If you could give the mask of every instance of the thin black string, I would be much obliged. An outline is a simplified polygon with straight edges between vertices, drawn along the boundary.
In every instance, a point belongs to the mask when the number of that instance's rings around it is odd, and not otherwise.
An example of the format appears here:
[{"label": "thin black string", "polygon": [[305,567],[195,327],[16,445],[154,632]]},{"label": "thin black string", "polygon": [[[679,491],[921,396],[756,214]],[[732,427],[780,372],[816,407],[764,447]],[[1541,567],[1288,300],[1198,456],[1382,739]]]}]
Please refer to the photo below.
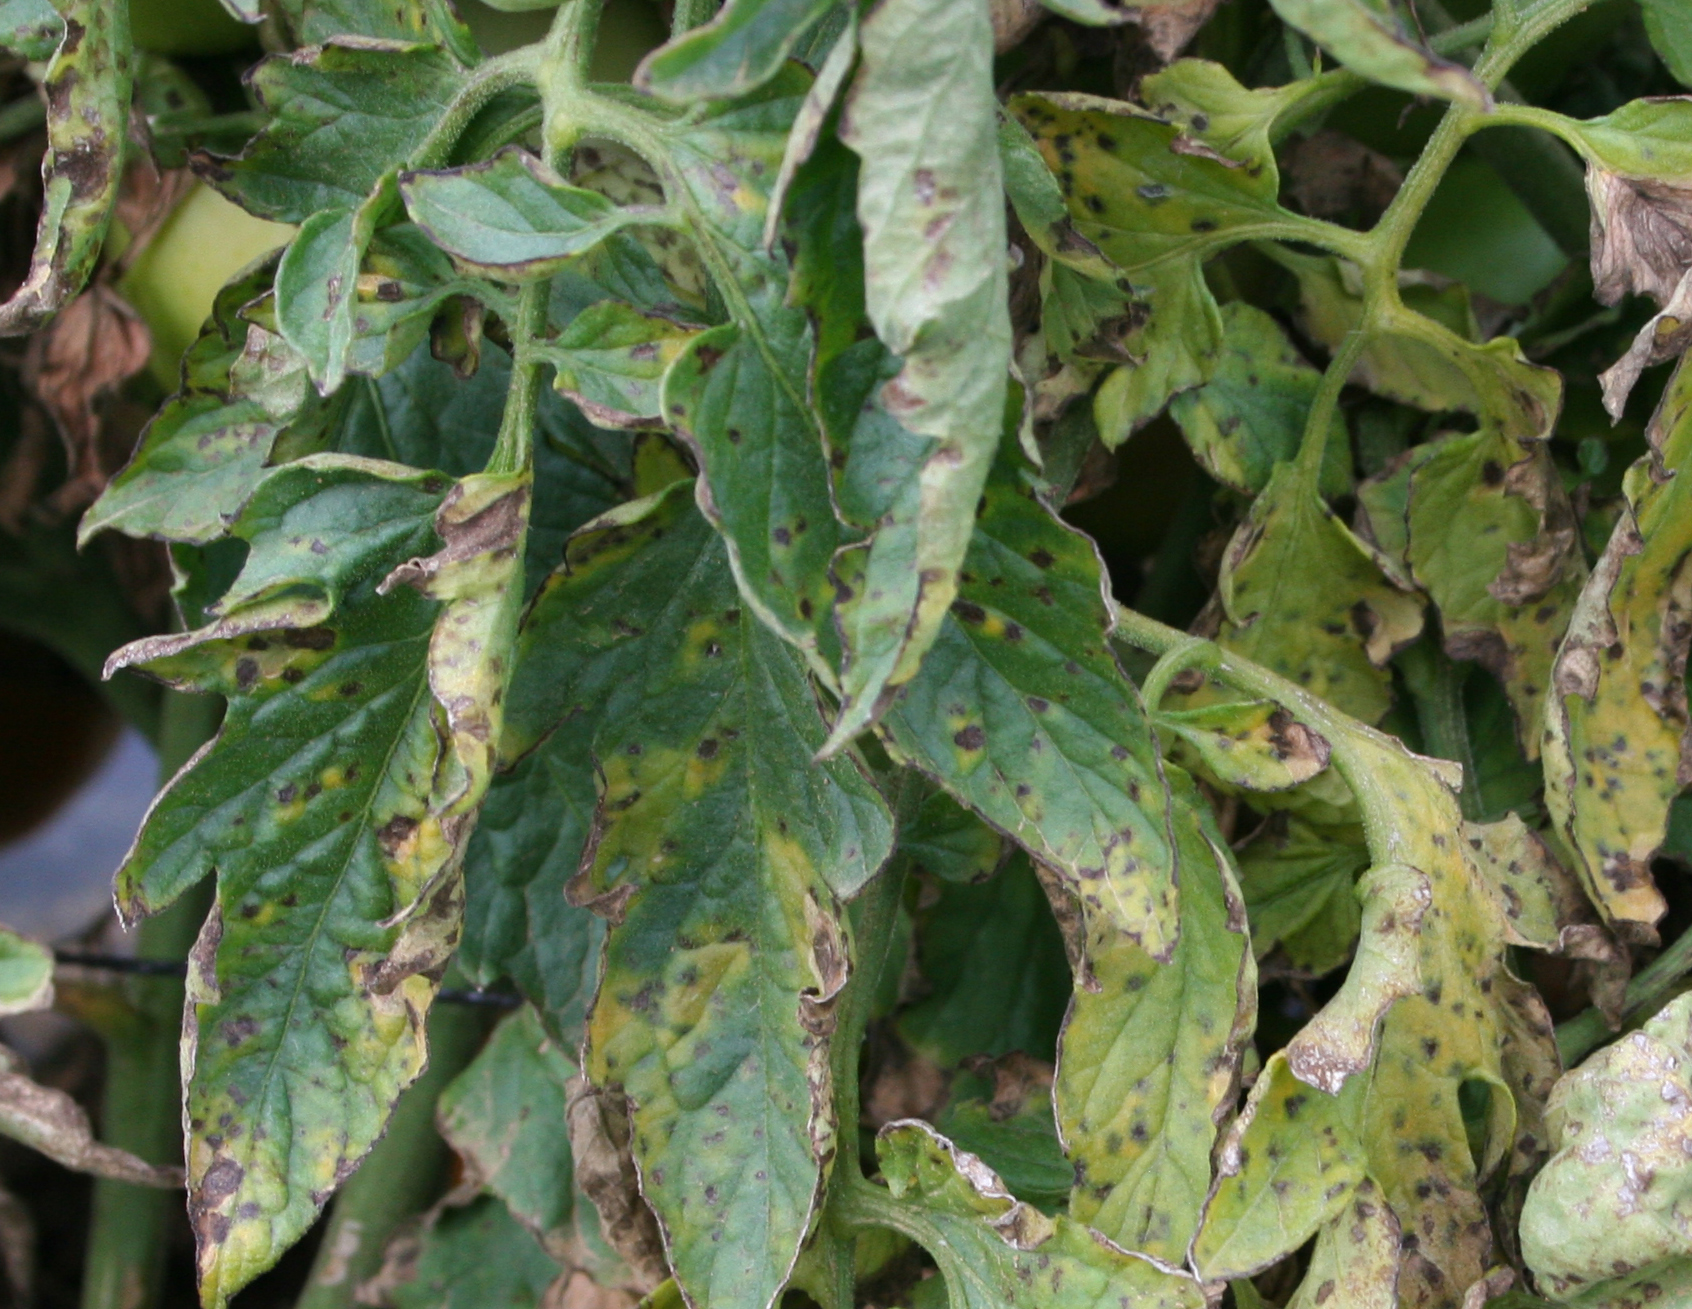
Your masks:
[{"label": "thin black string", "polygon": [[[109,955],[57,948],[54,952],[56,963],[108,972],[144,976],[165,976],[181,978],[186,975],[186,962]],[[502,992],[445,988],[438,992],[437,999],[442,1002],[462,1005],[503,1009],[515,1008],[523,1002],[520,996]]]}]

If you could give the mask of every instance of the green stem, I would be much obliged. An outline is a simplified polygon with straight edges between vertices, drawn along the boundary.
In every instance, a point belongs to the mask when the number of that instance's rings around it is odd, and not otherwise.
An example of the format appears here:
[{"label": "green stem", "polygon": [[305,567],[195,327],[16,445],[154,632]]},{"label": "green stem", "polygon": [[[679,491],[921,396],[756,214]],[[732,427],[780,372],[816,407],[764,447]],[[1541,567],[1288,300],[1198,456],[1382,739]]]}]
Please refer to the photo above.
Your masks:
[{"label": "green stem", "polygon": [[1397,660],[1412,694],[1425,752],[1457,763],[1463,768],[1463,785],[1459,798],[1464,818],[1473,822],[1486,818],[1486,807],[1479,789],[1478,771],[1461,694],[1470,670],[1467,665],[1459,666],[1440,648],[1436,639],[1428,636],[1402,652]]},{"label": "green stem", "polygon": [[398,1101],[384,1136],[335,1199],[311,1272],[295,1309],[352,1309],[359,1286],[379,1272],[389,1241],[404,1222],[423,1212],[438,1196],[447,1177],[450,1152],[434,1126],[435,1106],[443,1089],[471,1062],[488,1028],[485,1011],[463,1006],[436,1004],[428,1021],[429,1063],[426,1071]]},{"label": "green stem", "polygon": [[[180,1163],[183,1154],[179,1052],[184,986],[178,978],[130,978],[123,986],[129,1001],[129,1020],[103,1030],[107,1053],[102,1139],[155,1164]],[[101,1179],[95,1185],[81,1300],[82,1309],[145,1309],[159,1300],[171,1212],[183,1204],[180,1194]],[[217,697],[165,692],[158,745],[161,783],[169,780],[215,730],[222,707]],[[209,879],[137,928],[137,955],[148,959],[180,960],[186,957],[210,908],[214,885]]]},{"label": "green stem", "polygon": [[437,168],[446,164],[452,149],[479,112],[496,96],[503,91],[535,81],[540,62],[539,48],[526,45],[478,65],[412,157],[412,165],[417,168]]},{"label": "green stem", "polygon": [[499,434],[485,470],[489,474],[513,474],[529,468],[533,456],[533,436],[541,386],[541,361],[529,346],[542,336],[545,327],[551,279],[544,279],[522,289],[514,322],[510,324],[513,364]]},{"label": "green stem", "polygon": [[672,18],[671,33],[673,39],[704,24],[712,18],[715,7],[714,0],[675,0]]},{"label": "green stem", "polygon": [[1369,339],[1367,305],[1364,322],[1348,333],[1332,356],[1313,399],[1297,458],[1299,475],[1312,490],[1321,486],[1321,474],[1326,458],[1326,444],[1342,391],[1360,359]]},{"label": "green stem", "polygon": [[[1631,979],[1625,991],[1622,1030],[1626,1030],[1650,1018],[1681,989],[1683,979],[1692,969],[1692,929],[1688,929],[1644,969]],[[1557,1027],[1555,1035],[1559,1054],[1565,1067],[1571,1067],[1616,1035],[1601,1012],[1593,1007]]]}]

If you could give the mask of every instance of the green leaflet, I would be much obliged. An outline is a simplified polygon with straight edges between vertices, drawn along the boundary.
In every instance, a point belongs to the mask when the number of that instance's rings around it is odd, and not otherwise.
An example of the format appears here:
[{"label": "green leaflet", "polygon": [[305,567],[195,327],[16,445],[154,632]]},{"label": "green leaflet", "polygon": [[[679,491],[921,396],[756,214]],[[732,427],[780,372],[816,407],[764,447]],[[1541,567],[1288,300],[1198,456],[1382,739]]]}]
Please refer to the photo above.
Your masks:
[{"label": "green leaflet", "polygon": [[1538,757],[1537,731],[1551,682],[1553,660],[1586,576],[1574,513],[1548,451],[1539,443],[1524,445],[1490,428],[1465,436],[1449,436],[1417,448],[1409,457],[1408,564],[1438,606],[1445,648],[1452,657],[1478,661],[1502,682],[1515,710],[1519,739],[1529,759]]},{"label": "green leaflet", "polygon": [[207,179],[249,212],[281,222],[302,223],[320,213],[353,209],[366,200],[384,177],[412,160],[464,84],[466,73],[454,58],[436,47],[416,44],[331,43],[265,59],[251,72],[251,87],[268,116],[266,125],[234,160],[203,156],[197,161]]},{"label": "green leaflet", "polygon": [[[1305,421],[1320,381],[1320,374],[1303,359],[1272,317],[1245,302],[1234,302],[1222,307],[1222,345],[1207,382],[1176,397],[1169,407],[1199,462],[1220,482],[1246,493],[1258,493],[1268,484],[1275,464],[1295,457],[1304,434]],[[1327,439],[1321,489],[1325,495],[1338,496],[1350,491],[1349,448],[1343,417],[1335,411]]]},{"label": "green leaflet", "polygon": [[899,844],[901,852],[910,857],[912,874],[929,873],[944,881],[958,883],[978,883],[986,880],[1004,863],[1008,849],[1000,835],[938,788],[925,798],[917,810],[901,827]]},{"label": "green leaflet", "polygon": [[701,100],[724,99],[748,94],[774,77],[787,57],[817,21],[834,7],[834,0],[729,0],[710,22],[678,37],[645,57],[634,76],[636,86],[672,103],[684,105]]},{"label": "green leaflet", "polygon": [[183,359],[180,389],[152,419],[128,464],[113,478],[79,525],[80,543],[107,529],[201,543],[225,534],[256,483],[273,444],[307,398],[303,365],[279,336],[244,320],[242,311],[268,293],[274,265],[260,264],[221,290],[205,329]]},{"label": "green leaflet", "polygon": [[63,37],[65,29],[64,20],[49,0],[4,0],[0,5],[0,46],[29,60],[47,60],[53,55]]},{"label": "green leaflet", "polygon": [[[157,800],[117,880],[127,914],[156,911],[216,867],[219,897],[194,953],[189,992],[194,1008],[186,1049],[190,1196],[205,1303],[217,1307],[291,1245],[380,1133],[394,1100],[423,1065],[423,1016],[456,937],[461,899],[456,862],[487,776],[486,733],[496,731],[502,631],[512,624],[527,487],[477,478],[452,486],[442,476],[346,456],[314,456],[272,472],[258,487],[233,530],[251,546],[244,568],[198,632],[141,641],[113,655],[112,670],[141,662],[159,678],[232,697],[220,736]],[[460,511],[475,503],[487,514],[469,531]]]},{"label": "green leaflet", "polygon": [[26,1012],[47,1007],[53,999],[53,956],[47,948],[0,925],[0,1016]]},{"label": "green leaflet", "polygon": [[1329,50],[1344,64],[1367,78],[1416,94],[1446,98],[1480,109],[1491,108],[1492,98],[1484,85],[1466,68],[1436,56],[1410,36],[1393,0],[1270,0],[1276,14]]},{"label": "green leaflet", "polygon": [[935,1259],[944,1275],[950,1309],[1087,1309],[1124,1299],[1142,1309],[1200,1309],[1206,1302],[1199,1284],[1187,1275],[1165,1271],[1147,1260],[1125,1253],[1067,1216],[1050,1219],[1012,1197],[991,1170],[920,1121],[910,1120],[889,1124],[878,1136],[877,1153],[891,1196],[909,1209],[913,1234]]},{"label": "green leaflet", "polygon": [[[997,140],[992,24],[985,0],[884,0],[861,22],[859,67],[842,110],[840,138],[859,155],[856,209],[863,233],[863,313],[888,351],[902,362],[897,375],[876,386],[876,403],[900,430],[891,440],[895,450],[917,440],[920,463],[900,469],[906,484],[881,491],[887,506],[862,525],[873,529],[863,555],[840,565],[856,586],[840,612],[845,648],[840,714],[826,748],[837,749],[883,713],[897,687],[911,680],[956,593],[957,571],[969,543],[974,510],[991,466],[1004,413],[1011,346],[1004,251],[1006,236]],[[877,434],[858,431],[854,445]]]},{"label": "green leaflet", "polygon": [[1666,906],[1651,877],[1650,861],[1665,837],[1669,805],[1685,783],[1685,671],[1692,578],[1686,562],[1692,520],[1685,469],[1692,466],[1692,372],[1680,367],[1651,423],[1649,452],[1628,471],[1624,484],[1628,503],[1600,560],[1582,590],[1551,674],[1552,695],[1546,716],[1544,751],[1547,808],[1574,851],[1583,884],[1608,921],[1652,924]]},{"label": "green leaflet", "polygon": [[[47,104],[47,152],[42,165],[44,193],[34,251],[25,279],[0,309],[0,336],[23,335],[41,327],[84,286],[98,262],[122,175],[133,77],[127,7],[94,0],[65,0],[56,23],[59,38],[41,83]],[[47,32],[36,26],[42,17],[36,5],[18,15],[24,25],[20,34],[38,49],[45,45]]]},{"label": "green leaflet", "polygon": [[1107,923],[1094,922],[1087,932],[1084,959],[1062,1035],[1054,1099],[1066,1154],[1076,1167],[1069,1213],[1122,1247],[1177,1265],[1183,1263],[1210,1186],[1212,1149],[1219,1120],[1233,1107],[1242,1050],[1256,1020],[1256,972],[1246,933],[1245,908],[1234,880],[1229,853],[1191,779],[1174,767],[1169,769],[1180,863],[1180,938],[1171,961],[1163,966]]},{"label": "green leaflet", "polygon": [[1091,914],[1101,915],[1157,957],[1167,959],[1177,936],[1174,857],[1168,831],[1167,794],[1144,709],[1104,641],[1108,618],[1101,592],[1101,567],[1090,541],[1060,524],[1040,501],[1009,442],[988,486],[953,606],[919,672],[883,719],[889,748],[1065,877]]},{"label": "green leaflet", "polygon": [[1225,701],[1192,709],[1158,710],[1153,715],[1154,725],[1172,747],[1173,757],[1186,769],[1225,791],[1275,792],[1299,786],[1323,771],[1329,760],[1328,743],[1271,701]]},{"label": "green leaflet", "polygon": [[1288,1309],[1314,1309],[1331,1304],[1344,1309],[1396,1309],[1402,1234],[1398,1221],[1371,1179],[1363,1178],[1352,1193],[1348,1205],[1320,1230],[1306,1274]]},{"label": "green leaflet", "polygon": [[546,1248],[562,1255],[567,1243],[574,1200],[571,1157],[566,1126],[566,1087],[578,1071],[572,1058],[548,1036],[533,1008],[526,1006],[501,1022],[474,1061],[442,1092],[436,1112],[441,1131],[481,1186],[503,1201],[513,1216],[530,1229]]},{"label": "green leaflet", "polygon": [[1667,1259],[1683,1261],[1692,1255],[1692,1233],[1685,1216],[1687,1187],[1692,1178],[1687,1163],[1685,1104],[1692,1098],[1688,1046],[1692,999],[1682,995],[1635,1032],[1597,1054],[1556,1083],[1546,1115],[1558,1151],[1531,1184],[1521,1220],[1522,1254],[1544,1291],[1573,1303],[1616,1303],[1600,1284],[1638,1272]]},{"label": "green leaflet", "polygon": [[223,0],[224,7],[243,21],[257,24],[268,12],[275,12],[291,31],[295,45],[325,43],[340,35],[401,42],[431,40],[446,43],[461,58],[474,57],[474,41],[448,8],[428,0],[395,0],[375,6],[356,0],[281,0],[269,11],[260,0]]},{"label": "green leaflet", "polygon": [[449,170],[402,172],[398,181],[407,211],[434,243],[467,268],[507,282],[522,282],[548,276],[619,228],[660,216],[659,210],[617,206],[596,192],[569,185],[528,152],[509,146],[487,161]]},{"label": "green leaflet", "polygon": [[1021,852],[989,880],[978,884],[942,883],[933,903],[916,911],[915,965],[931,989],[897,1016],[897,1030],[911,1048],[943,1068],[953,1068],[974,1055],[998,1056],[1019,1050],[1046,1060],[1054,1053],[1069,991],[1069,967],[1061,937],[1050,916],[1040,884]]},{"label": "green leaflet", "polygon": [[1673,76],[1684,86],[1692,86],[1692,16],[1671,0],[1642,0],[1645,26],[1653,47]]},{"label": "green leaflet", "polygon": [[606,427],[661,427],[660,386],[665,373],[697,331],[655,314],[644,313],[620,301],[604,301],[581,310],[557,337],[536,349],[555,369],[555,386],[595,422]]},{"label": "green leaflet", "polygon": [[955,1077],[948,1102],[935,1116],[935,1130],[991,1167],[1014,1195],[1049,1214],[1059,1211],[1067,1200],[1074,1174],[1059,1142],[1051,1098],[1052,1072],[1050,1066],[1021,1054],[1011,1054],[990,1064],[978,1063]]},{"label": "green leaflet", "polygon": [[786,136],[808,85],[802,70],[790,66],[756,96],[718,106],[684,134],[676,134],[663,172],[668,195],[684,208],[687,225],[733,321],[695,337],[664,376],[662,399],[664,419],[694,448],[704,475],[700,505],[727,540],[731,566],[747,603],[766,623],[809,654],[833,643],[830,567],[841,532],[831,502],[819,427],[808,396],[813,332],[804,310],[787,302],[788,260],[762,247],[770,185],[777,174]]},{"label": "green leaflet", "polygon": [[1256,956],[1261,959],[1279,944],[1294,965],[1321,976],[1348,959],[1361,924],[1360,906],[1353,890],[1357,875],[1368,865],[1368,855],[1360,828],[1334,828],[1319,826],[1293,814],[1274,814],[1264,830],[1239,853],[1240,877]]},{"label": "green leaflet", "polygon": [[549,1288],[564,1272],[495,1196],[483,1196],[464,1207],[447,1209],[425,1232],[412,1276],[389,1291],[396,1309],[481,1309],[496,1305],[503,1309],[541,1309]]},{"label": "green leaflet", "polygon": [[1183,132],[1240,165],[1253,177],[1264,173],[1275,183],[1269,193],[1278,193],[1279,174],[1273,151],[1279,119],[1305,99],[1321,91],[1314,79],[1296,81],[1280,87],[1245,88],[1223,65],[1205,60],[1184,58],[1141,80],[1140,94],[1144,104],[1162,119],[1177,124]]},{"label": "green leaflet", "polygon": [[774,1298],[792,1264],[822,1183],[833,1134],[826,1069],[829,1001],[845,981],[850,958],[837,898],[853,893],[888,857],[892,830],[885,807],[850,758],[812,765],[823,727],[797,655],[741,606],[721,543],[692,505],[692,486],[685,482],[607,516],[572,541],[565,568],[549,579],[526,622],[512,698],[510,750],[523,750],[551,729],[536,757],[600,778],[597,817],[572,899],[593,902],[612,919],[600,988],[590,1017],[586,1067],[596,1084],[619,1088],[632,1100],[633,1151],[680,1283],[704,1303],[762,1308]]},{"label": "green leaflet", "polygon": [[1390,655],[1416,637],[1423,623],[1421,600],[1396,584],[1374,552],[1347,528],[1302,477],[1295,463],[1279,464],[1227,548],[1219,583],[1220,617],[1219,642],[1286,676],[1364,722],[1378,722],[1391,703]]}]

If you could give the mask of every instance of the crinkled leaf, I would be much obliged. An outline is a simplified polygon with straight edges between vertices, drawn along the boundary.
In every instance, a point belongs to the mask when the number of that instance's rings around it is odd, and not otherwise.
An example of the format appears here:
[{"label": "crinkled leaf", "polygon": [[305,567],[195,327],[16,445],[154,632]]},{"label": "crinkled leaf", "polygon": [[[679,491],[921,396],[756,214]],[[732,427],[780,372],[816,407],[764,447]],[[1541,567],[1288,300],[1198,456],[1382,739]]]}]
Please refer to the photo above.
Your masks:
[{"label": "crinkled leaf", "polygon": [[1211,1184],[1210,1159],[1219,1120],[1233,1107],[1241,1053],[1256,1017],[1256,975],[1231,858],[1192,781],[1174,768],[1170,770],[1179,858],[1181,935],[1172,960],[1163,966],[1107,923],[1095,921],[1087,931],[1085,957],[1061,1040],[1054,1100],[1066,1154],[1076,1168],[1069,1213],[1121,1246],[1177,1265],[1183,1261]]},{"label": "crinkled leaf", "polygon": [[565,566],[543,589],[526,623],[512,702],[516,747],[554,728],[538,757],[599,776],[595,826],[572,897],[612,915],[602,980],[589,1022],[587,1070],[597,1084],[621,1089],[632,1103],[633,1153],[683,1287],[710,1304],[766,1306],[785,1280],[821,1186],[834,1129],[827,1094],[827,1004],[845,980],[849,955],[835,897],[853,893],[887,857],[891,835],[888,813],[852,759],[811,764],[823,728],[797,655],[741,607],[720,541],[693,508],[688,482],[600,520],[573,541]]},{"label": "crinkled leaf", "polygon": [[1061,1216],[1052,1220],[1013,1198],[990,1168],[919,1121],[890,1123],[878,1136],[877,1156],[893,1197],[916,1211],[922,1225],[916,1237],[936,1260],[945,1279],[950,1309],[1089,1309],[1126,1300],[1142,1309],[1200,1309],[1206,1302],[1199,1284],[1187,1275],[1166,1271],[1146,1259],[1128,1254],[1074,1220]]},{"label": "crinkled leaf", "polygon": [[1582,1303],[1599,1292],[1591,1285],[1636,1272],[1667,1258],[1692,1258],[1692,1227],[1687,1220],[1688,1186],[1692,1184],[1687,1114],[1692,1108],[1692,997],[1681,996],[1637,1030],[1597,1054],[1556,1083],[1546,1116],[1558,1151],[1531,1184],[1521,1220],[1522,1254],[1542,1288],[1560,1299]]},{"label": "crinkled leaf", "polygon": [[482,1187],[500,1198],[510,1210],[548,1248],[562,1253],[573,1209],[572,1163],[566,1126],[566,1087],[578,1071],[571,1057],[545,1031],[535,1010],[526,1006],[500,1023],[475,1059],[442,1093],[436,1111],[441,1131]]},{"label": "crinkled leaf", "polygon": [[[216,867],[219,897],[196,948],[191,970],[187,1108],[190,1192],[204,1300],[216,1306],[280,1257],[381,1132],[394,1100],[423,1065],[423,1016],[456,937],[461,894],[456,867],[470,814],[488,781],[475,722],[498,709],[436,706],[429,690],[480,686],[496,707],[486,666],[504,651],[461,647],[461,618],[491,634],[485,615],[509,608],[508,590],[522,516],[498,515],[501,530],[476,542],[461,535],[445,477],[346,456],[315,456],[275,471],[259,487],[233,530],[251,546],[244,569],[198,632],[138,642],[113,657],[113,669],[141,661],[164,680],[233,697],[219,736],[156,802],[118,878],[119,900],[131,914],[156,910]],[[442,606],[408,588],[381,585],[406,560],[424,558],[444,533],[447,566],[435,579]]]},{"label": "crinkled leaf", "polygon": [[[1170,409],[1198,460],[1218,481],[1247,493],[1257,493],[1267,485],[1276,463],[1295,458],[1304,434],[1305,421],[1320,381],[1320,374],[1305,361],[1273,318],[1243,301],[1222,306],[1222,345],[1207,382],[1175,398]],[[1350,490],[1349,445],[1341,414],[1334,413],[1325,451],[1322,491],[1328,495],[1342,495]]]},{"label": "crinkled leaf", "polygon": [[684,105],[700,100],[731,98],[751,92],[775,76],[786,58],[815,22],[832,8],[835,0],[729,0],[711,21],[676,38],[647,56],[634,74],[635,85],[665,100]]},{"label": "crinkled leaf", "polygon": [[[83,288],[98,262],[123,173],[133,75],[127,7],[96,0],[65,0],[58,25],[60,36],[41,82],[47,108],[47,152],[42,164],[43,195],[34,251],[24,280],[0,308],[0,336],[24,335],[40,327]],[[26,24],[39,14],[33,5],[23,17]],[[37,31],[31,42],[44,45],[46,33]]]},{"label": "crinkled leaf", "polygon": [[392,171],[409,163],[465,82],[465,71],[451,56],[434,46],[386,42],[331,42],[263,60],[251,74],[251,86],[268,116],[266,125],[235,159],[198,156],[195,166],[213,185],[252,213],[278,221],[300,223],[325,211],[350,210],[361,204]]},{"label": "crinkled leaf", "polygon": [[1397,587],[1374,554],[1337,517],[1292,464],[1280,464],[1228,546],[1219,583],[1220,643],[1287,677],[1365,722],[1377,722],[1391,704],[1390,656],[1420,633],[1423,620],[1421,599]]},{"label": "crinkled leaf", "polygon": [[1414,576],[1438,605],[1446,653],[1478,661],[1503,683],[1515,710],[1519,737],[1529,758],[1538,757],[1537,729],[1551,680],[1551,665],[1586,576],[1575,517],[1548,451],[1541,444],[1524,445],[1490,428],[1472,434],[1451,436],[1417,448],[1410,460],[1408,561]]},{"label": "crinkled leaf", "polygon": [[1333,53],[1344,65],[1372,80],[1415,94],[1449,99],[1479,109],[1491,108],[1492,99],[1486,87],[1466,68],[1435,55],[1411,36],[1394,0],[1270,0],[1277,15]]},{"label": "crinkled leaf", "polygon": [[1004,411],[1012,343],[1006,292],[1004,204],[999,166],[992,30],[987,4],[944,0],[885,0],[861,24],[859,67],[843,106],[839,137],[859,155],[855,209],[863,232],[863,313],[898,366],[896,375],[863,377],[882,423],[858,421],[850,434],[851,462],[881,470],[873,490],[847,475],[861,495],[842,503],[848,520],[869,531],[869,541],[840,567],[852,581],[838,611],[845,645],[840,714],[828,743],[836,749],[882,715],[896,690],[914,675],[954,596],[978,500],[996,449]]},{"label": "crinkled leaf", "polygon": [[1168,957],[1177,936],[1174,860],[1168,833],[1167,794],[1144,709],[1108,648],[1100,562],[1090,542],[1054,519],[1018,466],[1009,444],[989,483],[954,603],[922,668],[883,720],[892,749],[1070,881],[1089,913],[1102,915],[1160,959]]},{"label": "crinkled leaf", "polygon": [[1687,564],[1692,518],[1686,469],[1692,466],[1692,370],[1679,369],[1650,428],[1651,449],[1625,476],[1627,505],[1579,598],[1553,669],[1544,743],[1547,808],[1576,853],[1581,880],[1608,920],[1651,924],[1661,917],[1666,906],[1651,877],[1650,861],[1665,837],[1669,806],[1689,776],[1684,679],[1692,621],[1692,570]]},{"label": "crinkled leaf", "polygon": [[38,1084],[14,1067],[15,1059],[8,1051],[0,1051],[0,1136],[8,1137],[44,1154],[67,1169],[140,1186],[180,1188],[183,1180],[181,1168],[155,1166],[124,1150],[98,1142],[86,1112],[67,1092]]},{"label": "crinkled leaf", "polygon": [[546,277],[621,227],[653,217],[653,211],[613,204],[597,192],[569,185],[528,152],[510,146],[486,161],[448,170],[401,172],[398,183],[409,215],[434,242],[465,267],[510,283]]}]

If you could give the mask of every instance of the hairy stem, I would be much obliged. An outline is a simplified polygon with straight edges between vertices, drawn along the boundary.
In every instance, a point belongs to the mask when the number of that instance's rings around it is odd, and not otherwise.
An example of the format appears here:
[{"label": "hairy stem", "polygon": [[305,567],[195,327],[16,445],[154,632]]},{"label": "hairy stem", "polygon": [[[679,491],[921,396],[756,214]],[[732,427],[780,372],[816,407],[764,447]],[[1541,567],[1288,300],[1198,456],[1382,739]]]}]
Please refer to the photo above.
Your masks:
[{"label": "hairy stem", "polygon": [[513,87],[534,83],[541,55],[538,47],[526,46],[488,60],[478,66],[432,129],[413,157],[413,167],[438,168],[446,163],[453,148],[478,113],[498,94]]},{"label": "hairy stem", "polygon": [[499,434],[485,471],[491,474],[511,474],[529,468],[533,457],[533,434],[540,393],[542,364],[529,347],[544,333],[551,279],[544,279],[524,288],[520,294],[515,321],[509,325],[513,351],[513,363]]},{"label": "hairy stem", "polygon": [[675,0],[672,21],[672,37],[681,35],[708,22],[713,16],[715,7],[714,0]]}]

